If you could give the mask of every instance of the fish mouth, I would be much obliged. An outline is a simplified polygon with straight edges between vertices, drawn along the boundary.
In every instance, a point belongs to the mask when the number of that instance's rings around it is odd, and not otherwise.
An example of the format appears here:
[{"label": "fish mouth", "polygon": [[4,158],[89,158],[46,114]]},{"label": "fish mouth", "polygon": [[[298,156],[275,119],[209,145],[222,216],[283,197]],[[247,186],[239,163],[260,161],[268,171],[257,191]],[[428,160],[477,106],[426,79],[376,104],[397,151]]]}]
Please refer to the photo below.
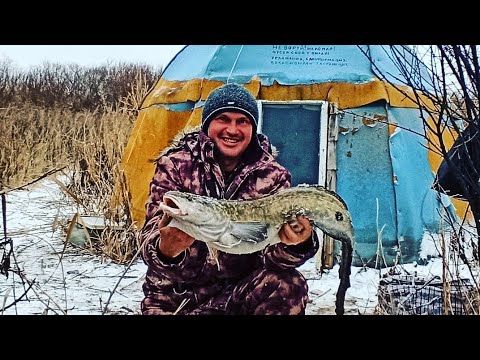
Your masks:
[{"label": "fish mouth", "polygon": [[181,210],[175,200],[165,195],[163,198],[163,202],[160,205],[160,207],[163,211],[172,216],[179,217],[188,215],[188,212]]}]

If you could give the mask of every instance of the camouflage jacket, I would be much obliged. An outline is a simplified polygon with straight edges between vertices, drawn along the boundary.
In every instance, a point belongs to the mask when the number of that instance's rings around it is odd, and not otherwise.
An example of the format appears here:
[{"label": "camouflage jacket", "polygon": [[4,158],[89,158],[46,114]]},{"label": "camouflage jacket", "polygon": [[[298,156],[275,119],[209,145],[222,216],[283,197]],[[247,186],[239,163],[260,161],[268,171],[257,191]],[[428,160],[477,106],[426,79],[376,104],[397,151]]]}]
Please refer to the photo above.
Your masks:
[{"label": "camouflage jacket", "polygon": [[160,235],[157,224],[162,215],[159,206],[165,192],[175,190],[226,199],[252,199],[269,194],[291,186],[291,173],[277,162],[276,163],[268,138],[261,134],[257,135],[258,141],[256,148],[247,150],[246,157],[227,182],[218,163],[213,156],[214,144],[202,131],[196,131],[184,135],[158,157],[156,161],[155,173],[150,184],[150,192],[146,207],[146,222],[140,233],[142,244],[142,257],[148,267],[143,288],[145,298],[142,303],[142,312],[150,314],[167,314],[175,312],[183,301],[189,300],[183,312],[193,312],[195,308],[224,309],[229,295],[226,288],[255,270],[263,266],[271,269],[286,270],[299,267],[312,257],[318,249],[318,240],[314,234],[313,239],[296,246],[288,246],[282,243],[274,244],[261,251],[251,254],[237,255],[218,252],[215,258],[211,257],[205,242],[195,241],[191,247],[174,259],[163,256],[158,250]]}]

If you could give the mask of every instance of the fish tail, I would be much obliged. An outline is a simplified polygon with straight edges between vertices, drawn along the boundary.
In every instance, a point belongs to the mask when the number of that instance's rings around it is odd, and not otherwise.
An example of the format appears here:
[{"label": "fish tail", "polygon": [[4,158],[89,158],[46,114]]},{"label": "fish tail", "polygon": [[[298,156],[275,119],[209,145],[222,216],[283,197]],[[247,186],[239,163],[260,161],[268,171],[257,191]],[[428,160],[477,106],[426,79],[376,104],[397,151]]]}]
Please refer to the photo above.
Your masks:
[{"label": "fish tail", "polygon": [[353,248],[351,242],[343,241],[342,240],[341,259],[339,269],[339,273],[340,283],[338,288],[337,293],[335,304],[336,306],[335,311],[337,315],[344,315],[344,308],[345,294],[347,290],[350,286],[350,279],[352,258]]}]

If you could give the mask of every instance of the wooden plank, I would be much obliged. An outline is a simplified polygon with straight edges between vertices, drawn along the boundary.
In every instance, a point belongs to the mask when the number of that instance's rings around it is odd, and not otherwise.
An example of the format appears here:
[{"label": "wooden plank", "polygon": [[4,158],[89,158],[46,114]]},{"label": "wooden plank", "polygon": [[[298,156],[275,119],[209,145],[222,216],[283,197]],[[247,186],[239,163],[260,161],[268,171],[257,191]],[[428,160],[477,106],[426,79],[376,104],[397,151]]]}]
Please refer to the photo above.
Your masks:
[{"label": "wooden plank", "polygon": [[[328,106],[327,143],[326,170],[325,187],[330,190],[336,191],[337,169],[337,159],[336,155],[338,136],[338,122],[337,115],[338,113],[336,104],[330,103]],[[334,265],[334,240],[320,231],[319,238],[323,239],[323,243],[316,255],[315,263],[317,271],[322,271],[322,269],[331,269]]]}]

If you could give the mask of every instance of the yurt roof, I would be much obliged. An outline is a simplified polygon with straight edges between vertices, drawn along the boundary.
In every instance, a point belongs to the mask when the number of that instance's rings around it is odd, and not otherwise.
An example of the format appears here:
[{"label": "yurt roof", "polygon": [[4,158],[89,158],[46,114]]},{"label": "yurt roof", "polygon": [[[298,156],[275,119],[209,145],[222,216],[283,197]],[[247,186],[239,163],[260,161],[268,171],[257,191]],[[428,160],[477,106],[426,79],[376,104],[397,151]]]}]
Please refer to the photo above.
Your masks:
[{"label": "yurt roof", "polygon": [[[348,82],[360,84],[384,78],[393,84],[406,85],[406,78],[399,72],[398,55],[402,55],[402,65],[408,70],[413,63],[416,68],[418,62],[411,49],[407,46],[393,46],[394,52],[391,45],[187,45],[179,52],[165,68],[161,78],[165,80],[185,80],[200,79],[215,80],[223,82],[231,82],[248,83],[254,75],[261,80],[261,84],[265,86],[272,85],[275,81],[282,85],[297,85],[330,82]],[[427,76],[427,70],[422,66],[422,75]]]}]

